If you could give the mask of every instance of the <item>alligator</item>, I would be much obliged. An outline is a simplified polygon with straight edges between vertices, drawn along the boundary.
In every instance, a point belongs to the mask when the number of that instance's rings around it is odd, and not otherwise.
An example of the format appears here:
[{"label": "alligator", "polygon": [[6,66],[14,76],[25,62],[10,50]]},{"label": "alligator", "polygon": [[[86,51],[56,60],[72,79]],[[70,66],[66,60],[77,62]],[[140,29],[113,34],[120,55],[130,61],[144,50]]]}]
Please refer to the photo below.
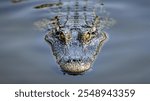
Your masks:
[{"label": "alligator", "polygon": [[[94,62],[102,47],[108,38],[108,36],[104,30],[106,27],[110,25],[111,19],[109,16],[100,15],[96,14],[97,10],[99,12],[103,12],[104,14],[103,8],[102,8],[104,4],[102,2],[98,2],[93,8],[88,7],[88,0],[80,0],[82,1],[75,0],[75,2],[74,7],[69,7],[69,2],[65,12],[68,14],[64,15],[59,14],[50,19],[46,20],[48,31],[47,29],[47,34],[45,35],[45,39],[46,41],[50,46],[53,54],[56,59],[56,61],[63,72],[70,74],[81,74],[89,70],[92,66]],[[62,6],[58,7],[61,13]],[[81,3],[79,5],[79,2],[83,2]]]}]

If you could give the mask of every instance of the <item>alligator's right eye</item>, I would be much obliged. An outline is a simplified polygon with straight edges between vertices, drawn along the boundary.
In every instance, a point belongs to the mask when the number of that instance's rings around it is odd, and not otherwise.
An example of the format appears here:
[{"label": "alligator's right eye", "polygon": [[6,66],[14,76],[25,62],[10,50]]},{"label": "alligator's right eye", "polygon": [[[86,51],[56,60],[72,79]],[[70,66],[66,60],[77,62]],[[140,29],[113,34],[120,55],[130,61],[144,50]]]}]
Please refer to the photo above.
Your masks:
[{"label": "alligator's right eye", "polygon": [[70,42],[69,41],[71,40],[71,34],[69,33],[64,33],[61,31],[57,32],[56,33],[58,39],[66,44]]}]

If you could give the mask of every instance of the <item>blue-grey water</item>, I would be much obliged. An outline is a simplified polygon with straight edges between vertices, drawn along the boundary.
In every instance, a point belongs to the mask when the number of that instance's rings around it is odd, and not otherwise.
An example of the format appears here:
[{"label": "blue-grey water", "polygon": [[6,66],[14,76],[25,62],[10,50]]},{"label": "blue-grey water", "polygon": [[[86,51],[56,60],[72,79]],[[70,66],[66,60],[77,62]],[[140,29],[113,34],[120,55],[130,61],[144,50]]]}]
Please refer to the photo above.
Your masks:
[{"label": "blue-grey water", "polygon": [[[47,18],[52,14],[48,8],[40,9],[33,9],[37,5],[49,2],[57,1],[59,0],[26,0],[19,3],[13,3],[9,0],[1,0],[0,3],[0,83],[101,83],[150,83],[150,34],[150,0],[103,0],[105,5],[106,10],[110,12],[110,16],[116,20],[116,24],[114,26],[107,30],[107,32],[109,35],[109,39],[105,45],[103,46],[102,50],[94,64],[92,70],[88,71],[83,75],[74,76],[68,75],[64,75],[60,70],[57,65],[48,45],[44,40],[45,33],[40,32],[34,25],[33,23],[43,18]],[[62,1],[66,2],[69,0],[64,0]]]}]

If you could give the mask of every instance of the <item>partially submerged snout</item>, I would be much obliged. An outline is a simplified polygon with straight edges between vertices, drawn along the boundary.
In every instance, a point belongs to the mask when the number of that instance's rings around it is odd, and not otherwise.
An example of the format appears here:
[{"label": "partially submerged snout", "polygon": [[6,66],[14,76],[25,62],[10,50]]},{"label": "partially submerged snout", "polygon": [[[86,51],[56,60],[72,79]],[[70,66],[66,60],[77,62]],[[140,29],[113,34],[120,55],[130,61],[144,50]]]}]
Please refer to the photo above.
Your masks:
[{"label": "partially submerged snout", "polygon": [[104,42],[107,38],[107,35],[103,32],[100,30],[98,30],[99,17],[97,17],[95,18],[92,26],[90,27],[85,28],[81,28],[77,26],[71,26],[68,28],[63,27],[59,25],[59,21],[58,17],[55,17],[55,18],[51,20],[53,27],[48,33],[45,37],[45,39],[51,46],[52,51],[54,56],[56,57],[56,61],[57,61],[62,71],[66,72],[69,74],[80,74],[90,69],[92,65]]},{"label": "partially submerged snout", "polygon": [[89,62],[85,62],[71,61],[73,62],[68,62],[61,64],[60,65],[61,69],[66,72],[71,73],[76,73],[74,74],[81,73],[82,73],[90,69],[91,65],[91,63]]}]

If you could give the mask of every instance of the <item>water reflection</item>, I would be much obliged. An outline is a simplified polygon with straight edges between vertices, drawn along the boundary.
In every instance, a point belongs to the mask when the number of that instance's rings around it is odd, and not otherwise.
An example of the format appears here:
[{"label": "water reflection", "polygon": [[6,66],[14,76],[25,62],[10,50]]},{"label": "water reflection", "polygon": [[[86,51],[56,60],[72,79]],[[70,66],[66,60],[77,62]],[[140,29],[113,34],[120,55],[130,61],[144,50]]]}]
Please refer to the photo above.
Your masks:
[{"label": "water reflection", "polygon": [[27,0],[11,0],[12,3],[19,3]]},{"label": "water reflection", "polygon": [[60,3],[53,3],[43,4],[33,7],[36,9],[40,9],[50,7],[58,6],[62,6],[63,5],[62,2],[58,2]]}]

